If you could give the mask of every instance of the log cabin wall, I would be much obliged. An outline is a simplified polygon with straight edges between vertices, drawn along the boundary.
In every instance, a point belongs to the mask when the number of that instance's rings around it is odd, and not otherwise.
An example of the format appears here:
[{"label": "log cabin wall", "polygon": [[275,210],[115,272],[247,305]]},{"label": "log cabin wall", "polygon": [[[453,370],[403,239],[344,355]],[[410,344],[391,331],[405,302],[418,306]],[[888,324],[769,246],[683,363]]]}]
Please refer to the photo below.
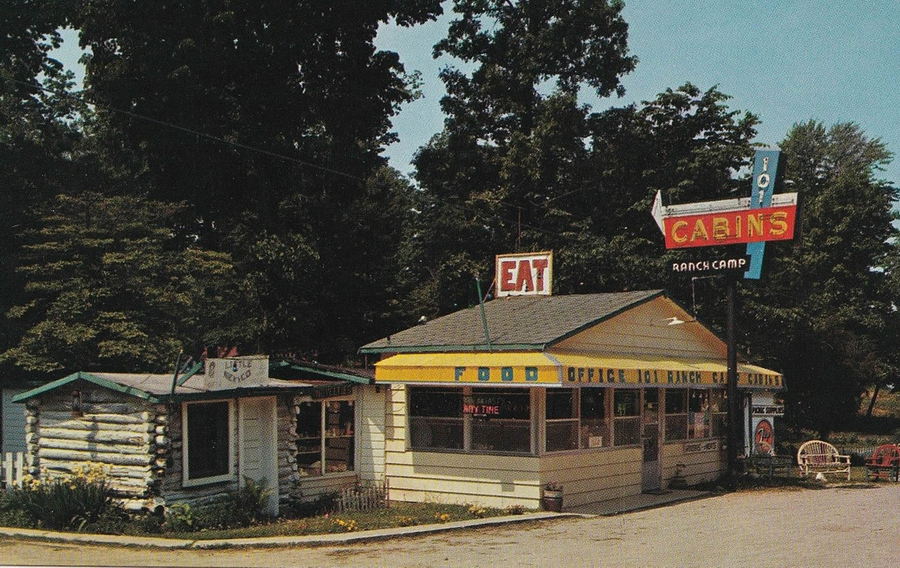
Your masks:
[{"label": "log cabin wall", "polygon": [[76,383],[67,388],[50,391],[26,403],[26,438],[29,473],[34,476],[60,477],[72,473],[76,467],[89,463],[99,464],[107,468],[110,487],[129,509],[152,508],[160,504],[157,490],[166,472],[166,456],[169,444],[169,421],[166,407],[86,383]]}]

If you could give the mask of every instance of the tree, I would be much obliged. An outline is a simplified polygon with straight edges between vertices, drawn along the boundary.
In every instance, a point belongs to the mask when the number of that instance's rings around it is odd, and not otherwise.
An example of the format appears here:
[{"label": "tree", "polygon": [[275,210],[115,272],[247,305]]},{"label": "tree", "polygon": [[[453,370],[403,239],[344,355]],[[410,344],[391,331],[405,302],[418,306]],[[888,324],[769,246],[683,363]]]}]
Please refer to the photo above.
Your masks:
[{"label": "tree", "polygon": [[752,319],[742,324],[758,356],[770,360],[775,368],[783,371],[788,388],[785,397],[790,409],[788,417],[825,435],[857,413],[861,393],[869,385],[882,383],[896,367],[896,345],[883,340],[896,332],[896,291],[889,288],[897,265],[897,229],[891,224],[898,216],[891,209],[898,196],[897,188],[876,177],[878,169],[892,157],[880,140],[869,139],[854,123],[840,123],[829,128],[812,121],[795,125],[781,144],[787,164],[786,175],[799,195],[801,232],[792,242],[767,245],[765,285],[745,288],[745,311]]},{"label": "tree", "polygon": [[468,62],[473,70],[446,69],[442,75],[448,93],[441,105],[447,115],[444,130],[419,151],[414,162],[421,190],[416,238],[411,244],[412,271],[421,286],[413,291],[411,304],[428,316],[442,313],[474,301],[472,275],[488,276],[495,252],[554,249],[557,266],[555,288],[560,294],[666,285],[667,274],[661,239],[648,214],[656,190],[664,191],[667,203],[725,196],[737,186],[732,175],[749,161],[756,117],[727,108],[727,96],[714,88],[703,91],[690,84],[663,92],[654,101],[595,113],[579,100],[580,91],[592,88],[599,97],[623,91],[618,78],[634,68],[636,61],[627,51],[627,25],[620,16],[621,3],[539,0],[524,2],[457,2],[460,18],[450,25],[449,37],[436,45],[435,54],[447,53]]},{"label": "tree", "polygon": [[45,206],[36,229],[27,232],[22,264],[19,268],[27,280],[27,301],[11,309],[8,316],[21,321],[25,330],[18,344],[4,352],[1,357],[28,371],[40,372],[88,370],[169,371],[178,352],[197,353],[204,345],[233,345],[248,341],[256,330],[255,311],[240,288],[228,255],[183,245],[177,240],[172,223],[179,218],[179,206],[126,196],[106,197],[94,192],[75,196],[60,195]]},{"label": "tree", "polygon": [[[92,0],[75,6],[70,17],[90,55],[86,60],[87,96],[98,105],[93,152],[119,182],[113,193],[145,194],[160,201],[186,201],[189,220],[180,232],[198,236],[201,246],[233,253],[236,265],[257,294],[264,324],[257,349],[339,354],[332,336],[354,346],[382,332],[379,321],[368,321],[369,302],[386,305],[388,282],[373,282],[362,295],[356,271],[390,265],[391,247],[375,248],[381,240],[366,238],[383,220],[357,217],[394,208],[392,204],[375,212],[366,202],[374,190],[380,198],[404,198],[405,189],[380,173],[385,161],[379,151],[393,139],[389,120],[402,104],[417,96],[415,75],[407,75],[396,53],[376,50],[373,43],[379,25],[391,19],[403,27],[430,20],[442,11],[438,0],[347,2],[185,2],[170,0],[139,4],[127,0]],[[387,184],[375,191],[373,183]]]}]

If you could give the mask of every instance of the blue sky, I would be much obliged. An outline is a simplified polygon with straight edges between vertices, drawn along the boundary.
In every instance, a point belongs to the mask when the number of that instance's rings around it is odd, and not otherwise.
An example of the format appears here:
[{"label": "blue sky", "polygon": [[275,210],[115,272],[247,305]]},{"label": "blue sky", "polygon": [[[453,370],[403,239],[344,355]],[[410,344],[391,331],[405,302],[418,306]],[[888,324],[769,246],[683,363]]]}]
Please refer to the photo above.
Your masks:
[{"label": "blue sky", "polygon": [[[627,91],[625,97],[588,101],[598,110],[654,98],[657,93],[690,81],[704,90],[714,85],[733,97],[730,108],[751,111],[761,118],[756,141],[775,146],[794,123],[814,119],[828,125],[849,120],[858,123],[870,137],[882,139],[893,153],[900,153],[900,98],[895,87],[900,78],[900,0],[835,1],[689,0],[627,0],[623,15],[630,26],[629,48],[640,59],[636,70],[622,80]],[[377,41],[379,48],[399,52],[408,69],[422,72],[423,98],[405,106],[393,122],[401,141],[388,148],[386,154],[394,167],[408,174],[413,153],[443,127],[439,101],[445,92],[437,74],[451,60],[432,60],[431,46],[444,35],[450,17],[446,14],[437,21],[409,29],[383,25]],[[70,33],[59,56],[71,67],[78,58],[77,41]],[[900,186],[900,155],[880,176]]]},{"label": "blue sky", "polygon": [[[900,0],[838,2],[834,1],[627,0],[623,15],[629,26],[629,48],[640,60],[635,71],[624,77],[625,97],[588,101],[598,110],[654,98],[656,94],[689,81],[704,90],[715,85],[731,97],[730,108],[750,111],[761,118],[756,141],[775,146],[795,123],[815,119],[827,125],[848,121],[857,122],[871,138],[881,138],[893,153],[900,153],[900,101],[895,84],[900,80]],[[407,173],[414,152],[441,128],[443,119],[438,104],[444,92],[436,73],[451,60],[433,61],[430,48],[443,35],[450,18],[446,15],[436,22],[412,29],[384,27],[379,34],[378,47],[399,52],[408,69],[422,71],[424,98],[407,105],[393,123],[402,141],[387,149],[392,165]],[[900,185],[900,155],[881,176]]]}]

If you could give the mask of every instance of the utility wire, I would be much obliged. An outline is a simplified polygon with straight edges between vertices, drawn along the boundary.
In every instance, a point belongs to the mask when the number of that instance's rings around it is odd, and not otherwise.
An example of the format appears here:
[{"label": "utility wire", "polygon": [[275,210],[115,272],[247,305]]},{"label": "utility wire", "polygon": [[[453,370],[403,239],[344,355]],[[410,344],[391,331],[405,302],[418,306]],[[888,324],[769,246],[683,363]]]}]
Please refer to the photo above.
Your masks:
[{"label": "utility wire", "polygon": [[35,89],[61,97],[70,99],[83,104],[89,105],[168,128],[186,133],[222,144],[235,147],[240,149],[258,153],[328,173],[365,183],[365,179],[358,176],[300,159],[257,147],[224,139],[204,132],[130,111],[86,100],[85,98],[66,91],[61,91],[7,77],[6,81],[31,89]]}]

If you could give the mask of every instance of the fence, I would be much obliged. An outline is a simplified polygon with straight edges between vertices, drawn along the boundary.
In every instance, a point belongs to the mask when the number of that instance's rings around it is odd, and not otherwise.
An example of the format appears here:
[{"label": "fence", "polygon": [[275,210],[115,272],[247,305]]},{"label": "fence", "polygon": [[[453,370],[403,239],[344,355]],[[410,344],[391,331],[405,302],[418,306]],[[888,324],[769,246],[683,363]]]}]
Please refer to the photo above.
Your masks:
[{"label": "fence", "polygon": [[386,480],[378,482],[372,482],[360,484],[342,489],[339,493],[336,503],[335,512],[339,513],[343,513],[355,511],[368,511],[387,507],[388,486]]},{"label": "fence", "polygon": [[0,488],[4,488],[21,487],[24,475],[26,474],[25,457],[23,452],[7,452],[2,455],[2,461],[0,461]]}]

